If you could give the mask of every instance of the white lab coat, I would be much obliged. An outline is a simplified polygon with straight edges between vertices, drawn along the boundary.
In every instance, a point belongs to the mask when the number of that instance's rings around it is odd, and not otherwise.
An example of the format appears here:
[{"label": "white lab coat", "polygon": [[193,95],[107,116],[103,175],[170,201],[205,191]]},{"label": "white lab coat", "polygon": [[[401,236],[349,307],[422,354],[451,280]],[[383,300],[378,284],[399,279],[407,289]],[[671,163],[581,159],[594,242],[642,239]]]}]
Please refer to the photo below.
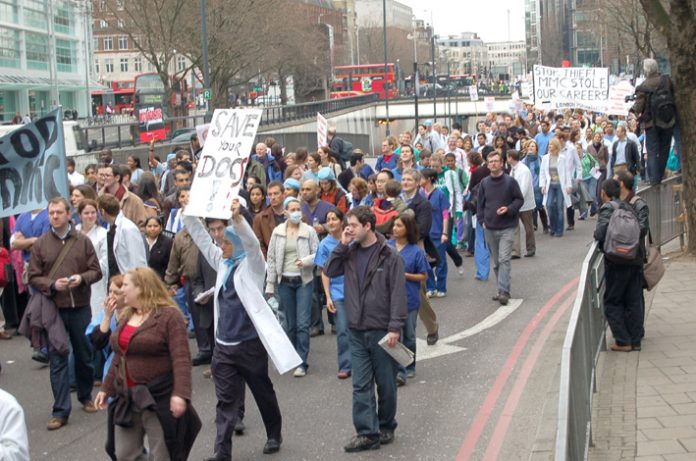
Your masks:
[{"label": "white lab coat", "polygon": [[120,211],[115,223],[116,229],[114,237],[113,249],[115,258],[120,272],[124,275],[128,270],[140,267],[148,267],[146,248],[146,243],[144,238],[136,224],[124,216]]},{"label": "white lab coat", "polygon": [[[572,182],[569,176],[568,160],[564,153],[560,153],[558,159],[558,163],[557,167],[559,175],[559,180],[563,194],[565,204],[566,208],[572,206],[572,201],[569,193],[567,192],[567,188],[572,187]],[[540,172],[539,183],[540,187],[544,188],[545,192],[543,199],[543,204],[545,207],[547,203],[548,193],[551,181],[549,167],[549,163],[550,153],[542,157]]]},{"label": "white lab coat", "polygon": [[[243,219],[239,222],[233,222],[232,226],[242,242],[246,255],[240,262],[234,273],[234,283],[239,297],[276,369],[282,374],[301,365],[302,361],[265,299],[263,293],[266,267],[258,240],[247,222]],[[213,268],[217,268],[217,276],[214,295],[214,328],[217,334],[219,311],[218,294],[223,287],[228,268],[225,264],[221,248],[215,245],[202,223],[197,217],[183,215],[183,220],[186,228],[202,254]]]},{"label": "white lab coat", "polygon": [[536,208],[532,177],[530,170],[524,163],[519,161],[511,170],[510,176],[514,178],[517,182],[524,198],[524,202],[519,211],[529,211]]},{"label": "white lab coat", "polygon": [[0,460],[7,461],[30,461],[27,431],[26,426],[23,409],[12,395],[0,389]]},{"label": "white lab coat", "polygon": [[[101,270],[103,275],[101,279],[91,285],[91,306],[92,318],[96,317],[98,313],[102,310],[104,301],[108,292],[108,259],[107,236],[107,230],[97,224],[86,234],[92,243],[99,261]],[[78,224],[76,227],[78,231],[81,231],[82,225]]]}]

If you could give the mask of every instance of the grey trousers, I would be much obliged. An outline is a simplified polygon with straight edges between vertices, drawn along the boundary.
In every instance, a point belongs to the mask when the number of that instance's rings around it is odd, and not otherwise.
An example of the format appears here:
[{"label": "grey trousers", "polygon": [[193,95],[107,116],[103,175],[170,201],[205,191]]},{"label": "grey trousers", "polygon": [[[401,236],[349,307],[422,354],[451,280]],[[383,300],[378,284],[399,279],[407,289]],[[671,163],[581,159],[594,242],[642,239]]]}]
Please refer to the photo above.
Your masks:
[{"label": "grey trousers", "polygon": [[491,259],[494,265],[494,271],[496,275],[497,281],[498,292],[510,295],[511,271],[511,258],[515,232],[515,227],[497,230],[485,229],[485,239],[491,253]]},{"label": "grey trousers", "polygon": [[[124,428],[115,424],[114,432],[114,436],[116,456],[118,461],[142,461],[146,460],[153,461],[169,461],[171,458],[166,444],[162,427],[156,413],[150,410],[145,410],[141,413],[133,411],[133,427],[129,428]],[[145,434],[147,436],[149,457],[143,454]]]}]

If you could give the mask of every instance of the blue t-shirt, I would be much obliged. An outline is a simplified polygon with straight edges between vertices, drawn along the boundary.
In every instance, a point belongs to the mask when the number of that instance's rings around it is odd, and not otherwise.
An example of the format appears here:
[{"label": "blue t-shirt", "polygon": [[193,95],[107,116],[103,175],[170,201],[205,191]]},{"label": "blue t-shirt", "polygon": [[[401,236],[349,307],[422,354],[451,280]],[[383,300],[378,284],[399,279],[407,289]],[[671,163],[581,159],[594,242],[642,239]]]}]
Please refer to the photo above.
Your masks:
[{"label": "blue t-shirt", "polygon": [[[427,273],[429,266],[426,259],[424,251],[416,244],[408,244],[398,252],[404,261],[404,273],[417,274]],[[410,280],[406,280],[406,285],[408,312],[418,310],[420,306],[420,282]],[[395,240],[389,240],[387,244],[396,249],[396,244]]]},{"label": "blue t-shirt", "polygon": [[[317,267],[324,268],[328,261],[334,249],[340,241],[329,235],[321,241],[315,256],[314,263]],[[330,278],[330,294],[333,301],[344,301],[344,275],[339,276]]]},{"label": "blue t-shirt", "polygon": [[549,130],[549,131],[546,135],[540,130],[537,134],[534,139],[537,144],[538,148],[538,154],[541,158],[547,153],[548,145],[551,139],[554,135],[553,131]]},{"label": "blue t-shirt", "polygon": [[[14,232],[21,232],[25,238],[40,237],[50,230],[50,224],[47,209],[44,209],[36,215],[32,221],[32,212],[30,211],[22,213],[18,218],[16,222]],[[30,257],[30,250],[23,250],[23,257],[25,261],[28,261]]]},{"label": "blue t-shirt", "polygon": [[333,205],[323,200],[319,200],[314,210],[312,211],[307,203],[303,201],[301,203],[301,210],[306,221],[310,225],[314,225],[314,219],[316,218],[320,224],[324,224],[326,221],[326,216],[329,211],[333,208]]},{"label": "blue t-shirt", "polygon": [[426,192],[426,197],[431,204],[432,210],[432,222],[430,232],[430,238],[436,243],[440,241],[440,238],[443,233],[443,211],[448,211],[450,208],[450,203],[445,193],[441,190],[437,188],[428,196]]}]

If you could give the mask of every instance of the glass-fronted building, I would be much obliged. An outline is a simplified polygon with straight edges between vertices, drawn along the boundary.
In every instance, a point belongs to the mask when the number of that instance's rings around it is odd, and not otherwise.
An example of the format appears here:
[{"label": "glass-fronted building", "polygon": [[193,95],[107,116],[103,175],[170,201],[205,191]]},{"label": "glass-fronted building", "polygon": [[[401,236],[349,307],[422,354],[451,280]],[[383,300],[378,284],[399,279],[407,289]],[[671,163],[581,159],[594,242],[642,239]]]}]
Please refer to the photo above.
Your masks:
[{"label": "glass-fronted building", "polygon": [[101,87],[90,78],[91,49],[91,0],[0,0],[0,124],[9,123],[16,114],[40,116],[49,111],[55,106],[60,105],[65,109],[77,109],[79,116],[89,115],[89,90]]}]

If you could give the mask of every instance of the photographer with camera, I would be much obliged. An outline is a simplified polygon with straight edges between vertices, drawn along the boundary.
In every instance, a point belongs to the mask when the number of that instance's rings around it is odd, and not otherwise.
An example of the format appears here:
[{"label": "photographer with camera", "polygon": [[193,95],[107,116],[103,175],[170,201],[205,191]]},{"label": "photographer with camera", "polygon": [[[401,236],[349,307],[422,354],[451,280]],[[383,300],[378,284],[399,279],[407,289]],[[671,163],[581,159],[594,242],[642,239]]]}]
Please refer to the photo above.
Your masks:
[{"label": "photographer with camera", "polygon": [[677,123],[677,116],[672,82],[669,76],[660,74],[657,62],[653,59],[644,59],[643,67],[646,80],[636,88],[635,97],[636,102],[630,110],[639,116],[639,120],[646,134],[647,160],[647,176],[650,184],[659,184],[663,177],[667,162],[674,128]]}]

